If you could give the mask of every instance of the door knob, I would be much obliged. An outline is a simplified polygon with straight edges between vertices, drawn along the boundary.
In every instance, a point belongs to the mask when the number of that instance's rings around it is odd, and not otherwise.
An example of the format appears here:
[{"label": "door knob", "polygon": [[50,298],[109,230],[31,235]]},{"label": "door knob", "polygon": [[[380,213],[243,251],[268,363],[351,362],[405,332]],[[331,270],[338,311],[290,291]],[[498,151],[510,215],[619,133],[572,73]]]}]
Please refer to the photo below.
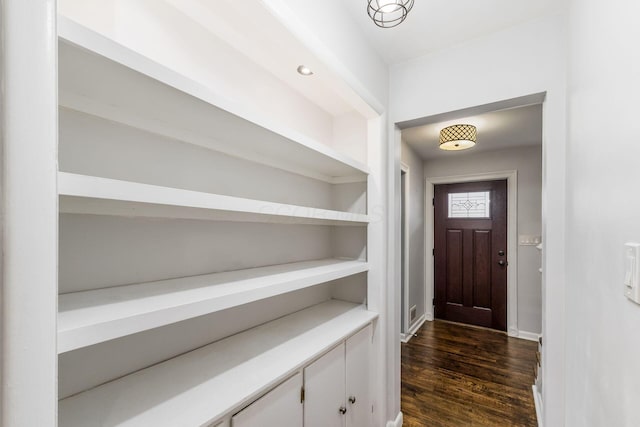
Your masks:
[{"label": "door knob", "polygon": [[343,415],[346,414],[347,410],[346,407],[343,406],[339,408],[339,413]]},{"label": "door knob", "polygon": [[502,260],[499,260],[498,263],[500,266],[504,266],[507,265],[506,261]]},{"label": "door knob", "polygon": [[505,255],[505,251],[503,250],[499,250],[498,253],[499,256],[503,256]]},{"label": "door knob", "polygon": [[356,397],[354,396],[350,396],[349,399],[348,399],[351,404],[355,404],[356,402]]}]

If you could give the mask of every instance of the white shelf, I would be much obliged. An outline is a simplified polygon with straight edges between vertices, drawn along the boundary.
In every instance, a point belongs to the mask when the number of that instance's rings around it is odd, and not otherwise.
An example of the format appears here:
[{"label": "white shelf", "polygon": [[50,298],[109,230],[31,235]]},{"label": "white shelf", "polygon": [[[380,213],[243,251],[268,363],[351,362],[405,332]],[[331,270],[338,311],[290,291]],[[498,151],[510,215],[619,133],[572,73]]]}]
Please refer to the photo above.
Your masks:
[{"label": "white shelf", "polygon": [[327,225],[366,225],[369,221],[367,215],[262,201],[131,182],[69,173],[58,172],[58,185],[60,197],[60,213],[92,214],[137,217],[152,217],[253,222],[268,222]]},{"label": "white shelf", "polygon": [[218,95],[211,89],[137,53],[64,17],[58,18],[59,49],[59,106],[83,112],[144,130],[299,174],[332,183],[366,181],[367,167],[325,145],[270,120],[257,111],[236,104]]},{"label": "white shelf", "polygon": [[359,305],[332,300],[265,324],[178,357],[60,401],[59,408],[59,423],[61,427],[205,426],[256,398],[347,337],[373,321],[378,316]]},{"label": "white shelf", "polygon": [[58,352],[61,353],[218,311],[323,283],[367,271],[369,267],[365,261],[351,261],[329,259],[294,263],[138,284],[59,295],[58,334]]}]

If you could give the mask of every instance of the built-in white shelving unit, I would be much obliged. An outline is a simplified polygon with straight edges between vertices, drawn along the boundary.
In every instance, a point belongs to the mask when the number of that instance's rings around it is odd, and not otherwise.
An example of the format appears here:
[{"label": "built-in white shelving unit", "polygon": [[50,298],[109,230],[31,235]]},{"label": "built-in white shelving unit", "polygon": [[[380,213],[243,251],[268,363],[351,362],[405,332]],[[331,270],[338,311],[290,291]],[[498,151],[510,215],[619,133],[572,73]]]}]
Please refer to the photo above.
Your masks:
[{"label": "built-in white shelving unit", "polygon": [[191,277],[65,294],[59,298],[58,338],[58,349],[60,353],[142,331],[270,297],[367,271],[367,263],[363,261],[347,261],[334,259],[295,263]]},{"label": "built-in white shelving unit", "polygon": [[128,216],[193,219],[205,219],[231,221],[337,225],[367,225],[368,215],[300,206],[178,189],[90,176],[60,172],[58,178],[60,201],[60,212],[65,213]]},{"label": "built-in white shelving unit", "polygon": [[61,85],[59,96],[60,106],[208,148],[235,156],[332,183],[366,180],[367,167],[327,146],[271,120],[246,107],[223,98],[213,90],[73,22],[61,16],[58,23]]},{"label": "built-in white shelving unit", "polygon": [[151,426],[206,426],[254,399],[350,335],[374,320],[377,315],[357,305],[333,300],[273,321],[96,388],[60,401],[60,425],[72,427]]},{"label": "built-in white shelving unit", "polygon": [[[60,222],[58,344],[60,379],[59,426],[208,426],[211,422],[223,421],[363,327],[375,321],[377,314],[367,310],[368,287],[367,230],[371,220],[367,211],[368,167],[247,105],[241,105],[207,86],[61,16],[58,21],[59,43],[60,170],[58,176]],[[356,130],[344,140],[368,140]],[[339,126],[335,129],[367,129],[359,120],[356,126]]]}]

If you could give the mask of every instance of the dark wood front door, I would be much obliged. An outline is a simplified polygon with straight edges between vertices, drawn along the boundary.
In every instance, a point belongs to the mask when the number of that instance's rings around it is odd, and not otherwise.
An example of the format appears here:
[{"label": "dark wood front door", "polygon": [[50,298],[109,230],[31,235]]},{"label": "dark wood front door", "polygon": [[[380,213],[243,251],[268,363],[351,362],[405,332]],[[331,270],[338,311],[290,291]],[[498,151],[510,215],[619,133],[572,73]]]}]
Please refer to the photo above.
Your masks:
[{"label": "dark wood front door", "polygon": [[506,313],[507,299],[507,180],[439,185],[434,187],[435,305],[435,318],[481,326],[506,331],[507,323]]}]

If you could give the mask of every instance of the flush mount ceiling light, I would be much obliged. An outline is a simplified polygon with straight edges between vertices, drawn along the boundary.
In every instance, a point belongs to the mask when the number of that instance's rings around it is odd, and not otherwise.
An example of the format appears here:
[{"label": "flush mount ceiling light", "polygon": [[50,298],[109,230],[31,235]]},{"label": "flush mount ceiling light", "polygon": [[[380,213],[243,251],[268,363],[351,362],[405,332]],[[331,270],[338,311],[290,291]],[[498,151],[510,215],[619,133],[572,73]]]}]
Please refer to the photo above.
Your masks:
[{"label": "flush mount ceiling light", "polygon": [[471,148],[476,145],[477,134],[477,130],[475,126],[466,124],[459,124],[457,125],[450,126],[443,128],[440,132],[440,149],[451,151],[463,150]]},{"label": "flush mount ceiling light", "polygon": [[302,75],[305,76],[309,76],[314,74],[312,70],[306,66],[304,65],[299,65],[297,68],[297,72]]},{"label": "flush mount ceiling light", "polygon": [[374,22],[378,26],[382,28],[389,28],[394,27],[402,23],[406,18],[414,3],[414,0],[368,0],[368,15]]}]

